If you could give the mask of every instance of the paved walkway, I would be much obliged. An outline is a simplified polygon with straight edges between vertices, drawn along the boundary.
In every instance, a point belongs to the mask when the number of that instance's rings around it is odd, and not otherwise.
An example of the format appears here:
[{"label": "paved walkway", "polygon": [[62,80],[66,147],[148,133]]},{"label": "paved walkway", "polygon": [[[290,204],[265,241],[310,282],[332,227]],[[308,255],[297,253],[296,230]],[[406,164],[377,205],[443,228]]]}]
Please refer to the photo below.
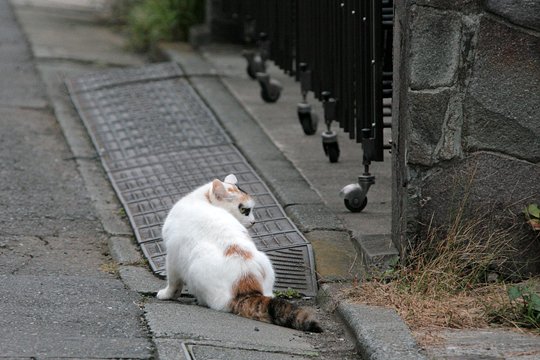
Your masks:
[{"label": "paved walkway", "polygon": [[[11,42],[23,45],[20,53],[0,42],[0,57],[17,56],[3,61],[2,73],[12,74],[0,84],[1,97],[1,116],[2,156],[10,166],[2,169],[2,191],[10,205],[2,210],[0,240],[2,283],[1,296],[8,315],[1,318],[0,357],[144,358],[177,359],[258,359],[357,358],[353,342],[333,316],[319,310],[326,331],[322,334],[310,334],[253,321],[195,306],[190,299],[180,302],[165,302],[154,299],[155,293],[165,282],[151,274],[133,241],[132,231],[122,216],[122,212],[79,117],[72,105],[63,82],[65,78],[112,67],[146,64],[146,59],[126,51],[124,39],[111,28],[95,21],[92,11],[61,7],[41,6],[43,1],[17,2],[16,13],[19,26],[5,0],[0,11],[3,17],[0,27],[1,37],[16,31],[18,37]],[[28,36],[29,45],[20,29]],[[313,306],[312,300],[305,303]]]},{"label": "paved walkway", "polygon": [[[68,96],[63,82],[65,78],[108,68],[143,65],[148,60],[125,50],[124,38],[115,29],[104,25],[96,11],[104,1],[84,0],[76,8],[69,6],[70,0],[15,0],[18,23],[6,0],[0,0],[0,153],[2,163],[0,175],[0,358],[59,358],[262,359],[357,359],[354,343],[342,324],[327,312],[318,309],[326,331],[322,335],[308,334],[248,320],[196,306],[187,298],[180,302],[161,302],[154,299],[155,293],[164,282],[150,273],[133,240],[133,233],[106,177],[85,129]],[[361,148],[341,135],[342,156],[339,164],[329,164],[323,156],[318,135],[307,137],[302,134],[295,115],[296,102],[300,97],[297,85],[278,71],[273,72],[286,86],[284,98],[276,105],[265,104],[259,98],[257,84],[247,79],[242,58],[233,47],[212,47],[205,49],[206,62],[188,48],[176,45],[170,48],[169,56],[190,70],[190,82],[208,102],[254,167],[264,178],[287,211],[314,246],[321,277],[327,280],[349,278],[357,271],[358,260],[350,235],[387,233],[389,222],[389,179],[388,163],[373,165],[373,172],[379,179],[370,191],[368,207],[360,214],[349,214],[336,194],[343,185],[354,182],[360,170]],[[392,311],[341,304],[338,311],[345,314],[362,346],[361,352],[366,358],[389,359],[419,358],[410,334]],[[489,358],[534,359],[540,352],[537,337],[494,330],[490,331],[447,331],[442,334],[446,342],[426,350],[429,358]]]},{"label": "paved walkway", "polygon": [[107,273],[110,258],[107,254],[107,237],[91,203],[91,197],[77,169],[77,165],[51,110],[51,104],[45,86],[36,70],[31,51],[7,1],[1,0],[0,5],[0,150],[1,163],[0,178],[0,318],[0,357],[20,358],[71,357],[82,358],[91,355],[98,358],[149,358],[153,351],[145,324],[141,320],[141,295],[127,289],[117,277]]}]

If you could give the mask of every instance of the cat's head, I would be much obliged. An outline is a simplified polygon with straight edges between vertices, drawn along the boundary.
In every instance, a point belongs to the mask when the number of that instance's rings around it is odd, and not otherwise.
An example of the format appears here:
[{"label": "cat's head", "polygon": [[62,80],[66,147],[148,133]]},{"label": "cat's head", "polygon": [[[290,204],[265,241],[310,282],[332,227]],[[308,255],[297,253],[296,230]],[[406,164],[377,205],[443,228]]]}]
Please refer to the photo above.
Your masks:
[{"label": "cat's head", "polygon": [[234,216],[240,223],[246,227],[251,227],[255,221],[253,210],[255,203],[254,199],[248,194],[236,185],[237,179],[235,175],[231,174],[225,178],[223,182],[217,179],[212,181],[210,190],[208,196],[211,203],[226,210]]}]

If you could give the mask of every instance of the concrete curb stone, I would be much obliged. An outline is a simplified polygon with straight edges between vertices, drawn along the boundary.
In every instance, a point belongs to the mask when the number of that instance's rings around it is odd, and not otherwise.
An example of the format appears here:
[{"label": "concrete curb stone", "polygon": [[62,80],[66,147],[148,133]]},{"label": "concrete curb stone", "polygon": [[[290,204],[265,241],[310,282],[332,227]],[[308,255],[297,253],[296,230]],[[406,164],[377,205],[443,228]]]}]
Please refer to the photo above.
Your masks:
[{"label": "concrete curb stone", "polygon": [[335,311],[351,332],[356,341],[358,353],[365,359],[374,360],[414,359],[418,360],[427,358],[421,352],[408,327],[394,310],[382,307],[354,304],[342,300],[333,294],[339,290],[339,286],[326,284],[320,287],[317,302],[328,311]]},{"label": "concrete curb stone", "polygon": [[131,238],[125,237],[112,236],[108,240],[108,245],[110,253],[114,261],[118,263],[123,265],[127,265],[140,263],[144,260],[141,255],[136,246]]},{"label": "concrete curb stone", "polygon": [[358,346],[359,353],[367,359],[379,360],[388,359],[425,359],[426,357],[420,353],[416,343],[407,327],[396,312],[392,309],[386,309],[381,307],[351,304],[343,302],[337,307],[337,312],[355,336]]},{"label": "concrete curb stone", "polygon": [[166,282],[153,274],[149,271],[147,267],[139,266],[120,266],[119,271],[121,277],[123,281],[130,289],[138,292],[144,294],[150,294],[155,295],[158,291],[166,286]]}]

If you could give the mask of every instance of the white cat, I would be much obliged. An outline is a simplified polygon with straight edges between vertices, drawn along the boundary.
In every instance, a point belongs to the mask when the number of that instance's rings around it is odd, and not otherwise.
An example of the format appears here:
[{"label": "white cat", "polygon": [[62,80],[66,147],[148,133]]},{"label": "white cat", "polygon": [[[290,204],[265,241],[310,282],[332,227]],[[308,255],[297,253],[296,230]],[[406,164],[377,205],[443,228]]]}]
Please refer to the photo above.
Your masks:
[{"label": "white cat", "polygon": [[282,299],[274,298],[272,293],[275,277],[271,262],[267,256],[256,248],[246,228],[254,224],[253,206],[255,200],[236,185],[238,179],[232,174],[226,177],[223,182],[216,179],[200,187],[179,200],[170,211],[163,226],[163,237],[167,252],[166,265],[168,286],[158,292],[157,297],[162,300],[178,297],[185,283],[189,290],[197,299],[199,304],[221,311],[231,312],[244,317],[307,331],[322,332],[321,327],[308,310],[299,307]]}]

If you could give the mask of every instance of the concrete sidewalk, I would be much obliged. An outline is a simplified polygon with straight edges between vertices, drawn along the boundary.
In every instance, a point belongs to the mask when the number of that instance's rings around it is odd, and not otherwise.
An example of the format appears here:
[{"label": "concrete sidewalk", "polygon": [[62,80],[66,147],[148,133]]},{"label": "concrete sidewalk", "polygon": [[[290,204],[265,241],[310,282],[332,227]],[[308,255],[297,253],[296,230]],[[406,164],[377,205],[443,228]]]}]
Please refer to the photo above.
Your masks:
[{"label": "concrete sidewalk", "polygon": [[[409,330],[392,310],[336,303],[334,286],[323,285],[318,303],[326,310],[316,308],[326,331],[322,334],[308,334],[216,312],[193,305],[189,297],[180,302],[158,302],[153,296],[165,283],[150,272],[133,239],[133,234],[99,161],[87,133],[65,89],[64,78],[114,67],[146,65],[147,59],[126,50],[125,40],[116,29],[102,23],[101,1],[86,0],[73,8],[68,0],[15,0],[18,26],[5,0],[0,1],[0,68],[4,79],[0,84],[0,150],[5,165],[0,173],[1,194],[9,206],[2,208],[0,238],[1,295],[8,316],[1,318],[0,357],[145,358],[176,359],[351,359],[360,357],[375,359],[436,358],[535,358],[540,352],[537,338],[507,332],[447,331],[445,344],[420,353]],[[375,163],[371,169],[378,182],[370,189],[368,206],[361,214],[348,213],[337,194],[342,186],[355,182],[361,170],[361,147],[340,133],[341,158],[338,164],[330,164],[323,154],[319,135],[304,136],[296,117],[296,103],[300,98],[298,85],[274,68],[270,72],[286,86],[278,104],[266,104],[260,99],[258,85],[247,78],[239,47],[214,46],[197,53],[184,44],[164,45],[163,54],[183,67],[192,86],[214,111],[245,156],[270,187],[293,220],[313,244],[320,280],[331,282],[350,279],[362,271],[361,263],[396,254],[388,242],[390,227],[390,167],[388,154],[385,163]],[[335,312],[345,321],[336,321]]]},{"label": "concrete sidewalk", "polygon": [[[21,99],[19,103],[45,107],[51,123],[64,132],[65,139],[59,137],[56,142],[72,152],[60,157],[78,173],[54,181],[62,188],[66,182],[79,178],[77,184],[87,189],[78,191],[81,199],[66,209],[75,215],[81,212],[91,214],[99,235],[94,234],[74,217],[69,224],[88,237],[100,239],[97,249],[94,240],[78,252],[73,251],[73,261],[83,273],[93,274],[92,269],[104,278],[103,291],[116,301],[111,305],[82,312],[87,325],[92,324],[101,329],[108,343],[95,345],[99,350],[94,350],[84,341],[65,334],[67,340],[62,343],[58,337],[49,337],[47,344],[37,341],[32,349],[26,343],[7,336],[2,338],[1,349],[10,349],[9,357],[66,357],[85,358],[89,357],[112,358],[208,359],[212,358],[235,359],[297,359],[310,358],[331,359],[335,358],[352,359],[358,357],[353,340],[342,325],[332,315],[318,310],[326,331],[322,334],[310,334],[253,321],[193,305],[190,299],[180,302],[157,301],[154,295],[165,283],[150,272],[133,241],[132,231],[122,217],[121,208],[102,169],[95,151],[65,89],[64,78],[112,67],[144,65],[147,60],[126,50],[124,39],[111,28],[96,20],[101,17],[88,9],[81,11],[72,8],[43,6],[34,2],[17,2],[16,10],[17,18],[29,40],[36,66],[43,81],[36,76],[36,81],[44,94],[38,99]],[[54,322],[57,328],[78,333],[78,328],[69,327],[70,315],[63,311],[57,314],[43,315],[43,323]],[[54,302],[54,294],[74,294],[76,283],[56,281],[54,290],[45,292],[47,301]],[[17,307],[2,328],[6,331],[28,314]],[[110,252],[110,256],[103,256],[102,263],[88,258],[88,254]],[[143,345],[125,341],[121,342],[114,336],[117,330],[128,340],[133,337]],[[4,290],[15,293],[15,281],[6,281]],[[29,302],[28,307],[39,317],[41,308]],[[61,308],[67,307],[72,297],[62,296]],[[73,296],[73,306],[80,309],[84,302]],[[60,204],[69,203],[70,192],[58,200]],[[101,271],[100,267],[118,275],[122,281]],[[127,310],[117,311],[121,304],[134,312],[130,318]],[[33,324],[25,324],[25,333],[31,331]],[[53,262],[42,266],[66,267]],[[105,304],[100,291],[92,290]],[[12,262],[18,267],[20,260],[14,258]],[[101,283],[96,279],[90,285],[97,286]],[[18,247],[7,242],[7,249]],[[23,194],[24,190],[17,190],[15,194]],[[113,292],[110,283],[117,284]],[[40,184],[40,179],[36,178],[33,183]],[[20,91],[28,96],[32,94],[27,91]],[[27,251],[33,257],[33,248]],[[67,275],[72,268],[65,267]],[[91,336],[81,330],[82,336]],[[27,44],[23,38],[18,43]],[[70,350],[65,350],[68,340]],[[12,19],[11,26],[18,26]],[[313,300],[305,303],[313,306]],[[39,153],[48,153],[46,148]]]},{"label": "concrete sidewalk", "polygon": [[127,289],[118,278],[108,273],[111,262],[107,248],[108,237],[91,203],[92,193],[87,188],[78,170],[74,155],[67,145],[61,130],[51,110],[52,105],[44,84],[36,70],[32,53],[7,1],[1,0],[0,5],[0,152],[2,166],[0,172],[0,281],[0,358],[59,358],[63,357],[84,358],[90,354],[97,358],[148,358],[152,356],[153,348],[145,324],[141,322],[142,310],[140,306],[143,299],[138,293]]}]

